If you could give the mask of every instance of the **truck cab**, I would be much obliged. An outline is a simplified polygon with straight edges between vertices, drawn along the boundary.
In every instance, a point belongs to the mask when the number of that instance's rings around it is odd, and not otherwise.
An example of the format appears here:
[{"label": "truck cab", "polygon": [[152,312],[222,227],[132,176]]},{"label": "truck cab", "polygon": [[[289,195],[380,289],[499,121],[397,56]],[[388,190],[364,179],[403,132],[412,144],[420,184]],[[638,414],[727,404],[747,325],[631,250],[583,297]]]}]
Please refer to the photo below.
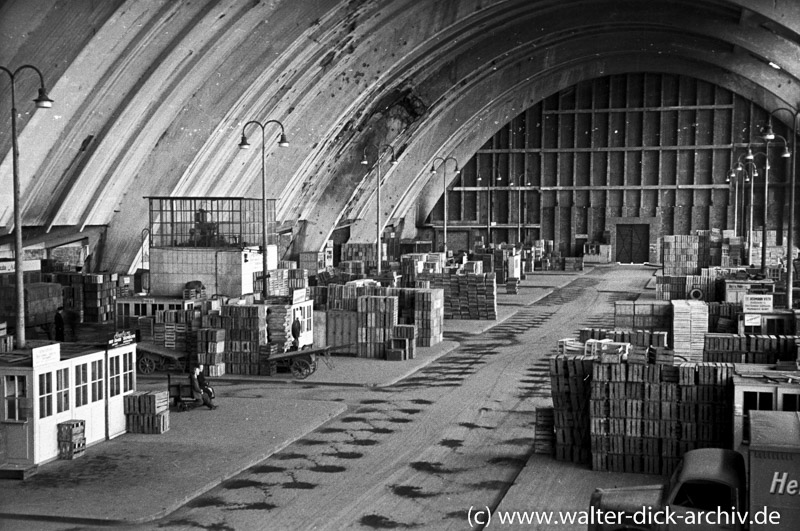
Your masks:
[{"label": "truck cab", "polygon": [[589,526],[590,530],[702,530],[706,529],[739,531],[745,529],[737,515],[747,512],[747,489],[745,463],[741,454],[732,450],[713,448],[688,451],[667,483],[663,485],[627,488],[596,489],[591,498],[591,511],[596,514],[598,510],[604,513],[614,512],[623,516],[610,525],[600,521]]}]

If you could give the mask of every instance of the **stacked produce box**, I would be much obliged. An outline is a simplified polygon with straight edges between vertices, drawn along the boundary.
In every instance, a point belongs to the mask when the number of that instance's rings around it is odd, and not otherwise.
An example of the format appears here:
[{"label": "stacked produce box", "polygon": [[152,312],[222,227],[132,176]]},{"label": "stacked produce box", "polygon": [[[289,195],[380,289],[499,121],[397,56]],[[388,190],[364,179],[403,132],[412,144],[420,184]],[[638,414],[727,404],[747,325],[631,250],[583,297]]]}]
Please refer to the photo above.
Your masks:
[{"label": "stacked produce box", "polygon": [[130,433],[159,434],[169,431],[169,392],[165,391],[135,391],[124,397],[124,412],[126,419],[126,430]]},{"label": "stacked produce box", "polygon": [[82,456],[85,451],[86,442],[85,435],[85,421],[75,419],[57,424],[57,440],[59,452],[59,459],[63,459],[70,460]]},{"label": "stacked produce box", "polygon": [[84,290],[83,294],[84,300],[84,322],[95,323],[105,323],[113,320],[115,307],[117,274],[109,274],[90,274],[85,276],[83,286]]},{"label": "stacked produce box", "polygon": [[679,366],[629,363],[598,363],[594,364],[590,406],[592,463],[594,470],[670,475],[685,452],[698,447],[729,446],[731,437],[730,398],[729,388],[732,376],[732,365],[684,363]]},{"label": "stacked produce box", "polygon": [[439,343],[443,340],[444,309],[444,294],[442,290],[438,289],[417,289],[415,297],[415,307],[414,322],[417,327],[417,346],[429,347]]},{"label": "stacked produce box", "polygon": [[551,391],[553,400],[556,459],[578,463],[589,463],[591,450],[589,405],[591,396],[593,359],[589,356],[559,354],[550,359],[550,371]]},{"label": "stacked produce box", "polygon": [[[260,370],[260,347],[267,344],[267,306],[258,304],[247,304],[243,305],[228,305],[222,306],[220,314],[222,327],[225,331],[225,372],[231,374],[258,375]],[[274,312],[273,307],[269,308]]]},{"label": "stacked produce box", "polygon": [[705,335],[703,351],[703,361],[710,362],[741,363],[772,364],[781,361],[791,361],[797,359],[800,346],[800,336],[748,334],[744,335],[715,333],[709,333]]},{"label": "stacked produce box", "polygon": [[386,355],[387,342],[392,336],[392,331],[398,323],[398,301],[396,297],[374,296],[364,296],[358,298],[358,338],[357,351],[359,357],[385,359]]},{"label": "stacked produce box", "polygon": [[675,299],[672,303],[673,309],[673,325],[672,342],[675,355],[687,361],[701,362],[705,335],[709,330],[709,316],[707,304],[703,301],[689,300],[679,301]]}]

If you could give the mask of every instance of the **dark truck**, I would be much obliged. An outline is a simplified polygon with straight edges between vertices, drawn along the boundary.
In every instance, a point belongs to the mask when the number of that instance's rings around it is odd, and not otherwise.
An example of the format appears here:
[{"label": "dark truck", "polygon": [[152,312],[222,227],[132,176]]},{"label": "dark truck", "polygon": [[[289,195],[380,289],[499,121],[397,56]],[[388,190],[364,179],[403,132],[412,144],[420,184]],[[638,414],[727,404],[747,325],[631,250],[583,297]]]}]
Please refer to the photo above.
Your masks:
[{"label": "dark truck", "polygon": [[735,450],[715,448],[698,449],[687,452],[666,484],[640,487],[597,489],[591,496],[591,512],[607,515],[589,526],[588,530],[795,530],[800,529],[800,412],[750,411],[750,423],[752,438],[749,447],[749,483],[743,455]]}]

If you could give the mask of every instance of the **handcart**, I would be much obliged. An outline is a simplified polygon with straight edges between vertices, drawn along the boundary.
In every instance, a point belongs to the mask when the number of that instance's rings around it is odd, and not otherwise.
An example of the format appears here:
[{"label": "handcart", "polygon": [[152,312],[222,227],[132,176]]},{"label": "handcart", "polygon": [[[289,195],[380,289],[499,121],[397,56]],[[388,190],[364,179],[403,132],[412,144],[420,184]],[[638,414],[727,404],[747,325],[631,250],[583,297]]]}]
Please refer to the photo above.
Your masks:
[{"label": "handcart", "polygon": [[299,350],[291,350],[271,356],[270,355],[269,362],[277,362],[279,366],[288,367],[292,375],[298,379],[304,379],[315,372],[317,365],[317,360],[319,356],[329,369],[333,369],[334,365],[330,355],[331,346],[320,348],[310,348],[304,347]]}]

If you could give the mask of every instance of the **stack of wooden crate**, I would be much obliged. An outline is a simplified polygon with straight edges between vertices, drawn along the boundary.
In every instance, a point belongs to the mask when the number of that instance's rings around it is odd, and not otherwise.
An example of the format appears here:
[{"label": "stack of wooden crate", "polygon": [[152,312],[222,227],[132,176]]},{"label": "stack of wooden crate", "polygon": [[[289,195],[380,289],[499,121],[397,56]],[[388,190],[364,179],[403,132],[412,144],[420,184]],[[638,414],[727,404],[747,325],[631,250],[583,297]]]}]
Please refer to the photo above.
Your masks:
[{"label": "stack of wooden crate", "polygon": [[72,419],[74,420],[62,422],[57,425],[57,441],[59,453],[59,459],[63,459],[70,460],[84,455],[86,443],[85,434],[85,420]]},{"label": "stack of wooden crate", "polygon": [[506,294],[518,294],[518,289],[520,281],[519,278],[513,277],[508,277],[506,281]]},{"label": "stack of wooden crate", "polygon": [[266,323],[269,343],[276,344],[280,352],[286,352],[292,347],[293,339],[291,332],[292,324],[292,319],[291,304],[270,304]]},{"label": "stack of wooden crate", "polygon": [[392,331],[397,324],[398,310],[398,301],[396,297],[373,296],[364,296],[358,298],[358,340],[357,351],[359,357],[385,359],[386,355],[387,342],[391,337]]},{"label": "stack of wooden crate", "polygon": [[579,340],[584,343],[590,339],[609,339],[615,342],[629,343],[636,347],[667,347],[668,332],[662,331],[615,329],[586,328],[579,329]]},{"label": "stack of wooden crate", "polygon": [[328,310],[326,313],[326,344],[334,351],[338,354],[356,353],[358,340],[357,332],[358,328],[358,312],[345,310]]},{"label": "stack of wooden crate", "polygon": [[413,324],[397,324],[392,331],[392,338],[404,339],[408,340],[407,351],[407,359],[416,359],[417,330],[417,326]]},{"label": "stack of wooden crate", "polygon": [[299,252],[299,268],[307,270],[311,276],[315,276],[318,272],[326,269],[326,252]]},{"label": "stack of wooden crate", "polygon": [[701,254],[706,251],[701,251],[700,237],[688,235],[665,235],[659,239],[661,246],[661,258],[663,265],[664,275],[670,276],[695,275],[699,273],[700,267],[705,267],[706,263],[701,263]]},{"label": "stack of wooden crate", "polygon": [[130,433],[159,434],[169,431],[169,391],[135,391],[124,397],[124,412],[126,419],[126,430]]},{"label": "stack of wooden crate", "polygon": [[598,363],[594,364],[590,407],[592,462],[594,470],[656,474],[670,474],[686,451],[699,447],[714,446],[730,446],[731,403],[728,391],[732,370],[731,365],[686,363],[679,365],[632,363],[630,358],[627,363]]},{"label": "stack of wooden crate", "polygon": [[83,286],[84,290],[84,321],[91,323],[104,323],[113,320],[115,307],[117,274],[90,274],[85,277]]},{"label": "stack of wooden crate", "polygon": [[198,363],[205,365],[208,369],[210,376],[213,371],[215,376],[225,374],[225,329],[219,328],[200,328],[197,332],[197,349]]},{"label": "stack of wooden crate", "polygon": [[417,325],[417,346],[429,347],[439,343],[443,340],[444,313],[444,292],[440,289],[417,289],[415,297],[414,323]]},{"label": "stack of wooden crate", "polygon": [[259,369],[257,374],[263,376],[271,376],[277,373],[277,362],[272,359],[272,358],[279,353],[278,345],[274,344],[259,345],[258,358]]},{"label": "stack of wooden crate", "polygon": [[554,413],[554,425],[556,440],[556,459],[578,463],[587,463],[590,459],[590,419],[589,408],[592,385],[592,368],[594,361],[591,356],[579,355],[557,355],[550,359],[550,376]]},{"label": "stack of wooden crate", "polygon": [[[267,294],[270,296],[289,296],[289,269],[276,269],[268,271],[267,286]],[[260,275],[260,273],[256,273],[255,274]]]},{"label": "stack of wooden crate", "polygon": [[673,300],[672,304],[673,308],[673,328],[672,337],[673,349],[676,355],[687,361],[701,362],[705,336],[709,330],[708,306],[705,302],[694,300]]},{"label": "stack of wooden crate", "polygon": [[260,346],[267,344],[267,306],[260,304],[245,304],[243,305],[226,305],[221,307],[221,324],[225,331],[225,369],[227,374],[259,375],[259,358]]},{"label": "stack of wooden crate", "polygon": [[792,335],[730,334],[709,333],[705,335],[703,354],[703,360],[709,362],[743,363],[771,364],[779,361],[789,361],[797,359],[798,345],[800,337]]},{"label": "stack of wooden crate", "polygon": [[51,275],[54,282],[60,283],[62,287],[62,291],[63,305],[66,311],[70,311],[75,312],[79,323],[84,322],[84,289],[83,287],[85,275],[78,273],[68,273],[54,273]]},{"label": "stack of wooden crate", "polygon": [[417,276],[418,280],[428,280],[433,289],[441,289],[444,293],[444,318],[452,319],[497,320],[497,290],[495,274],[457,274],[455,270],[449,270],[443,273],[422,273]]},{"label": "stack of wooden crate", "polygon": [[555,433],[555,416],[553,407],[537,407],[536,412],[534,443],[534,453],[552,455],[555,453],[556,438]]},{"label": "stack of wooden crate", "polygon": [[288,287],[289,293],[293,293],[294,290],[299,289],[304,289],[308,288],[308,271],[305,269],[294,269],[292,270],[288,270]]},{"label": "stack of wooden crate", "polygon": [[343,262],[361,261],[368,267],[377,267],[377,248],[375,244],[367,243],[345,243],[341,245],[340,264],[340,268]]}]

